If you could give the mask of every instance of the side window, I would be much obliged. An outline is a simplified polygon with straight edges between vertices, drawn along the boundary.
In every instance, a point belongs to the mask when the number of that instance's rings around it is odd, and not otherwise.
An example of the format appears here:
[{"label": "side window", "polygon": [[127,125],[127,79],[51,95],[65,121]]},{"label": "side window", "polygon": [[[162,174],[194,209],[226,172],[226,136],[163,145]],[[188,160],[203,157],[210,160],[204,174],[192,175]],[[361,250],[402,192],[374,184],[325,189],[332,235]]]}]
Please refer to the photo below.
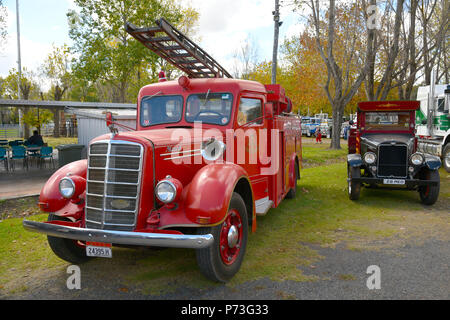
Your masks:
[{"label": "side window", "polygon": [[252,98],[241,98],[238,111],[237,121],[238,125],[242,125],[258,118],[261,118],[261,119],[253,122],[257,124],[262,124],[262,114],[263,116],[262,109],[262,104],[261,100]]}]

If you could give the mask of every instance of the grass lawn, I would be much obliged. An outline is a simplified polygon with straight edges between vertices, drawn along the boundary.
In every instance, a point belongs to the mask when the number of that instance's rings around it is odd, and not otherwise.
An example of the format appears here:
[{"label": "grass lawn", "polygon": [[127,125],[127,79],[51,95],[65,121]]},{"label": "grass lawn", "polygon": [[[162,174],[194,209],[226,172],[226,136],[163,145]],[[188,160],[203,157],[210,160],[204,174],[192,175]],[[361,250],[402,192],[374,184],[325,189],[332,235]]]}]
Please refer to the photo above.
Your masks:
[{"label": "grass lawn", "polygon": [[[257,218],[257,231],[249,236],[247,251],[241,270],[227,285],[231,287],[237,284],[262,278],[275,280],[314,281],[315,277],[303,275],[300,266],[312,267],[321,257],[310,245],[333,247],[341,243],[354,250],[376,250],[393,247],[412,241],[422,241],[432,237],[448,240],[450,236],[450,218],[447,211],[450,206],[450,175],[441,169],[441,187],[440,198],[434,206],[428,207],[421,204],[418,193],[412,191],[362,190],[360,200],[354,202],[347,199],[346,164],[342,160],[340,151],[323,164],[317,154],[326,154],[328,145],[304,144],[304,157],[317,165],[302,170],[296,199],[286,200],[277,208],[270,210],[266,216]],[[99,277],[107,281],[116,281],[141,290],[145,293],[160,294],[183,286],[206,288],[216,285],[204,279],[199,272],[193,250],[177,249],[158,250],[114,248],[113,259],[99,259],[91,261],[83,266],[83,274]],[[60,260],[50,251],[45,235],[23,231],[21,218],[13,218],[0,221],[0,296],[25,291],[52,277],[66,278],[65,269],[70,264]],[[39,220],[46,220],[46,215],[41,214],[30,217]],[[328,164],[332,159],[335,163]]]}]

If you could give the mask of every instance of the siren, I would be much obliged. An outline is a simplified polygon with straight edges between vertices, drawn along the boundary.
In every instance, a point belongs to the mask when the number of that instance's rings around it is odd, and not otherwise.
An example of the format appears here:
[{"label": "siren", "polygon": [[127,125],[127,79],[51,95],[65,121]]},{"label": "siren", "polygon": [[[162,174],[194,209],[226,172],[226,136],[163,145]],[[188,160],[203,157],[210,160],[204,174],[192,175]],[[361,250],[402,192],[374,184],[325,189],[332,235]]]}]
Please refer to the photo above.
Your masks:
[{"label": "siren", "polygon": [[189,78],[183,75],[184,76],[181,76],[178,80],[179,85],[185,89],[189,89],[190,85],[190,82]]},{"label": "siren", "polygon": [[161,70],[158,75],[159,77],[159,82],[163,82],[167,81],[166,77],[165,72]]}]

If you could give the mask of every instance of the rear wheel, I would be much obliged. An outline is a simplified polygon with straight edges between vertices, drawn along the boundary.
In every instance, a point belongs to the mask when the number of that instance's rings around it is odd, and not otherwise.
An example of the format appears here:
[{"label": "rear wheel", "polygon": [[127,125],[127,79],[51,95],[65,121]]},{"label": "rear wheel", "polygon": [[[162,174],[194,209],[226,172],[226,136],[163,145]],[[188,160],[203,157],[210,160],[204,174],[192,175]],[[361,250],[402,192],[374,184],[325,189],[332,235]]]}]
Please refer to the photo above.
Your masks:
[{"label": "rear wheel", "polygon": [[421,186],[419,188],[419,192],[420,198],[423,204],[428,205],[433,205],[437,200],[439,195],[440,185],[440,178],[438,170],[426,170],[423,175],[423,179],[429,181],[437,181],[438,183],[437,185],[431,186],[433,185]]},{"label": "rear wheel", "polygon": [[291,188],[286,195],[286,198],[291,199],[295,198],[297,189],[298,171],[298,167],[296,162],[294,171],[294,180],[295,184],[294,188]]},{"label": "rear wheel", "polygon": [[[50,236],[47,236],[48,242],[53,252],[60,258],[66,261],[76,264],[80,264],[89,261],[91,258],[86,255],[86,251],[85,247],[75,240],[68,239]],[[49,213],[48,221],[70,221],[69,219],[55,215]]]},{"label": "rear wheel", "polygon": [[228,210],[227,215],[222,223],[217,226],[199,229],[199,233],[205,234],[210,232],[214,237],[214,242],[210,247],[196,250],[196,255],[198,264],[201,271],[207,278],[217,282],[225,282],[232,278],[239,270],[245,253],[248,235],[248,221],[245,203],[241,196],[237,193],[233,193]]},{"label": "rear wheel", "polygon": [[359,182],[353,181],[353,178],[360,178],[361,174],[360,168],[358,167],[352,167],[348,165],[348,194],[350,199],[353,200],[358,200],[360,195],[361,183]]}]

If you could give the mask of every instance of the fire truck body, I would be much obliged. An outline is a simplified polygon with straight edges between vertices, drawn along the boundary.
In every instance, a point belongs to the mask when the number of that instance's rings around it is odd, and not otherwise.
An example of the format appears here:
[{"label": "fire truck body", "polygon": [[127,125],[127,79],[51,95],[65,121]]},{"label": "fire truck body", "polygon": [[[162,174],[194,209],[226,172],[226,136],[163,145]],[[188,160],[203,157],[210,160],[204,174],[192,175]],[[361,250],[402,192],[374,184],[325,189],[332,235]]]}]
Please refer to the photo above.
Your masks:
[{"label": "fire truck body", "polygon": [[[295,196],[301,161],[301,133],[300,120],[297,116],[287,113],[292,105],[280,85],[264,85],[251,81],[227,79],[190,79],[183,77],[176,81],[160,82],[146,86],[139,92],[136,131],[106,134],[91,141],[87,159],[75,162],[61,168],[48,180],[40,195],[40,209],[50,213],[49,221],[44,223],[24,220],[24,225],[27,229],[48,234],[50,245],[56,254],[69,261],[77,263],[85,261],[86,242],[97,242],[128,245],[197,248],[200,268],[207,277],[217,281],[226,281],[237,272],[244,255],[248,229],[256,231],[256,216],[265,214],[271,207],[277,207],[283,198]],[[197,98],[201,104],[195,116],[190,114]],[[63,253],[71,248],[73,252],[69,255]]]}]

